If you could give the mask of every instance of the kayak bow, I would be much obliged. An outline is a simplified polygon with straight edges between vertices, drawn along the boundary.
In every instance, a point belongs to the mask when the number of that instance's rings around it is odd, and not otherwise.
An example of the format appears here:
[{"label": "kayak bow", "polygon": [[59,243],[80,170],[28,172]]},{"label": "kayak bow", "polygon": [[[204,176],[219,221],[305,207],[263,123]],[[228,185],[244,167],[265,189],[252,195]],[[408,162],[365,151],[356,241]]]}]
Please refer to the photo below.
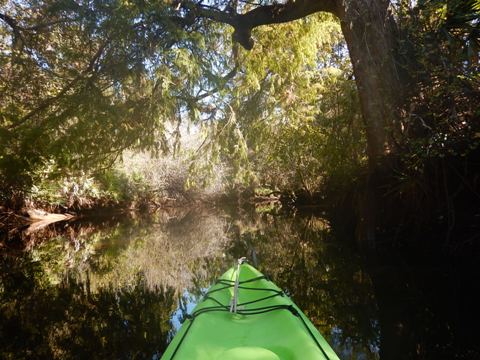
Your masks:
[{"label": "kayak bow", "polygon": [[255,268],[247,264],[242,264],[242,258],[237,267],[232,267],[210,288],[202,300],[187,318],[163,355],[161,360],[262,360],[283,360],[298,359],[340,360],[334,351],[310,321],[285,293]]}]

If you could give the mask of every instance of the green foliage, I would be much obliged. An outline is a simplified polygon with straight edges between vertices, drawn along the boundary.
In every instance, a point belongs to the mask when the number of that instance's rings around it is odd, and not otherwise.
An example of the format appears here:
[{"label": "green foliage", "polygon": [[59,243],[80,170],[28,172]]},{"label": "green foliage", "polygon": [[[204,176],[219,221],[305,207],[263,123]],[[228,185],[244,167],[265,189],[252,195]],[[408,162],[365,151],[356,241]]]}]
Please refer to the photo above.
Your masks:
[{"label": "green foliage", "polygon": [[[335,140],[346,141],[350,129],[363,136],[356,128],[358,108],[345,46],[337,20],[328,15],[318,15],[280,26],[266,26],[256,30],[254,36],[258,45],[250,53],[231,45],[231,31],[224,26],[200,19],[190,22],[183,18],[168,4],[98,0],[87,3],[54,2],[45,0],[39,3],[22,2],[3,5],[0,10],[16,20],[14,27],[6,21],[0,22],[1,62],[0,84],[5,95],[0,101],[0,142],[6,145],[0,149],[0,186],[6,191],[24,190],[59,177],[74,177],[81,171],[91,173],[98,168],[111,168],[116,157],[126,149],[159,153],[167,150],[165,122],[190,123],[205,133],[205,143],[194,155],[191,171],[213,177],[220,163],[228,164],[227,181],[233,186],[240,184],[273,184],[273,179],[283,173],[274,186],[316,188],[325,173],[350,166],[351,154],[356,159],[362,157],[364,142],[354,139],[345,147]],[[124,193],[121,176],[109,174],[104,180],[108,193]],[[195,180],[199,176],[191,176],[186,187],[206,186],[208,182]]]},{"label": "green foliage", "polygon": [[480,131],[478,105],[480,98],[479,56],[480,52],[480,13],[477,0],[453,0],[447,1],[430,0],[419,2],[415,8],[405,10],[400,22],[403,34],[400,49],[410,59],[406,66],[411,78],[412,83],[401,126],[401,134],[398,141],[408,154],[408,161],[412,168],[416,167],[421,168],[424,159],[451,156],[466,156],[480,144],[478,137]]},{"label": "green foliage", "polygon": [[73,171],[109,166],[122,150],[128,148],[157,151],[163,148],[163,123],[167,120],[174,120],[188,104],[182,94],[212,82],[199,74],[207,73],[201,70],[211,62],[212,44],[217,44],[218,33],[208,28],[200,32],[183,23],[168,4],[138,1],[129,2],[101,0],[84,3],[45,0],[6,3],[0,7],[0,12],[16,20],[12,23],[0,20],[0,86],[2,95],[0,102],[0,184],[3,189],[24,189],[43,178],[39,175],[46,165],[54,167],[50,174],[69,175]]},{"label": "green foliage", "polygon": [[130,185],[129,180],[127,175],[114,168],[106,171],[98,175],[98,180],[102,187],[110,197],[117,201],[126,201],[131,200],[132,193],[131,192],[132,188]]},{"label": "green foliage", "polygon": [[[231,42],[232,30],[225,25],[194,16],[184,9],[178,9],[169,2],[104,0],[85,2],[34,0],[2,3],[0,7],[0,144],[0,186],[3,198],[62,178],[70,179],[113,167],[116,159],[127,149],[156,156],[169,152],[179,154],[183,127],[202,135],[202,144],[188,150],[192,161],[182,163],[193,175],[181,181],[187,188],[206,186],[223,168],[222,177],[232,187],[243,185],[276,188],[301,188],[312,193],[329,177],[349,182],[358,168],[365,165],[365,125],[362,121],[351,64],[338,20],[331,15],[315,14],[293,22],[255,28],[252,35],[256,45],[250,52]],[[403,63],[411,84],[408,105],[402,110],[401,121],[392,125],[397,146],[415,160],[427,156],[466,155],[479,144],[478,127],[480,23],[478,19],[478,0],[423,0],[411,6],[402,1],[396,6],[399,31],[398,61]],[[121,173],[104,175],[105,189],[112,194],[129,193]],[[153,178],[140,171],[137,177],[129,175],[128,182],[145,191],[158,189]],[[241,4],[242,10],[250,9],[253,5]]]},{"label": "green foliage", "polygon": [[88,202],[97,199],[97,200],[105,196],[97,181],[93,177],[87,176],[83,173],[71,178],[63,178],[52,180],[44,180],[37,185],[33,185],[26,198],[34,203],[39,202],[45,202],[50,205],[59,205],[67,207],[88,205]]},{"label": "green foliage", "polygon": [[257,28],[255,35],[258,46],[248,53],[244,53],[241,62],[245,74],[237,80],[237,86],[233,91],[231,106],[238,119],[232,136],[237,148],[230,146],[230,152],[238,162],[244,159],[245,175],[254,175],[253,184],[265,184],[274,188],[316,190],[322,183],[325,176],[339,176],[344,173],[351,176],[353,170],[364,162],[365,142],[355,85],[352,79],[352,71],[338,21],[329,15],[316,15],[299,21],[274,27]]},{"label": "green foliage", "polygon": [[231,186],[246,185],[254,187],[266,185],[271,188],[316,190],[326,175],[351,174],[353,170],[364,162],[365,140],[359,113],[359,106],[348,55],[338,21],[331,16],[322,14],[286,24],[257,28],[253,35],[257,45],[249,52],[238,49],[237,57],[238,69],[232,81],[226,84],[223,91],[216,95],[214,103],[219,113],[204,130],[205,142],[202,147],[204,158],[195,157],[194,170],[213,174],[214,164],[223,163],[228,166],[227,181]]},{"label": "green foliage", "polygon": [[30,188],[26,194],[26,201],[33,206],[61,206],[73,209],[82,209],[110,205],[120,205],[134,207],[151,206],[174,200],[179,204],[194,197],[198,198],[213,192],[222,190],[218,186],[214,189],[205,186],[200,189],[196,188],[187,188],[187,182],[193,179],[197,182],[202,182],[201,174],[194,176],[188,173],[188,164],[185,158],[166,156],[156,158],[147,153],[136,153],[127,150],[122,156],[122,160],[117,162],[110,168],[87,175],[81,172],[71,177],[56,177],[49,179],[47,173],[40,182]]}]

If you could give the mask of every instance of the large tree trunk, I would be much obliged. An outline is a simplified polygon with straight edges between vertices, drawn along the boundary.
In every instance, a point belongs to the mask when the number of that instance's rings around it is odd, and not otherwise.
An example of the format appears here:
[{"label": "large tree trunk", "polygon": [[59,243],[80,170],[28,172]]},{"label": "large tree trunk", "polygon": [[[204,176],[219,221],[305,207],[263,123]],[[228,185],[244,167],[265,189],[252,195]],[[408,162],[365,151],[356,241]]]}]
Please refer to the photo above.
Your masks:
[{"label": "large tree trunk", "polygon": [[388,1],[380,0],[339,0],[339,7],[337,12],[349,51],[356,81],[367,139],[367,149],[370,171],[370,175],[365,185],[363,201],[359,206],[360,216],[357,230],[358,242],[367,248],[374,248],[376,243],[376,231],[379,205],[383,199],[378,185],[385,172],[384,163],[385,156],[394,150],[393,134],[395,130],[398,105],[402,98],[403,88],[399,72],[396,65],[395,47],[395,24],[388,11]]},{"label": "large tree trunk", "polygon": [[367,138],[368,154],[371,165],[375,168],[383,157],[392,151],[394,146],[393,133],[396,121],[396,110],[403,91],[395,60],[395,40],[394,36],[395,24],[388,11],[388,2],[383,0],[344,0],[340,2],[337,15],[340,19],[343,33],[349,50],[360,100],[362,114],[364,119]]}]

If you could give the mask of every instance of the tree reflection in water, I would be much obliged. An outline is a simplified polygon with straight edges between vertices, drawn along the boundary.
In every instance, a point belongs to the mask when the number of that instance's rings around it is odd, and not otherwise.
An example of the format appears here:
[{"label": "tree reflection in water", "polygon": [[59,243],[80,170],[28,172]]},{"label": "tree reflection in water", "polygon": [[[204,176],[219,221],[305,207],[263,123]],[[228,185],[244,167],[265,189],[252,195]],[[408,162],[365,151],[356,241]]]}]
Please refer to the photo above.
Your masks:
[{"label": "tree reflection in water", "polygon": [[321,218],[315,217],[301,218],[275,217],[266,214],[256,226],[252,224],[239,224],[230,251],[234,257],[254,250],[260,270],[269,275],[276,284],[290,293],[294,300],[332,345],[342,359],[377,359],[379,350],[379,329],[376,317],[377,309],[371,280],[362,268],[360,258],[354,255],[348,246],[339,242],[332,236],[328,222]]},{"label": "tree reflection in water", "polygon": [[334,239],[325,220],[313,217],[301,218],[253,214],[236,218],[226,214],[200,210],[169,214],[160,213],[146,218],[128,218],[111,221],[77,223],[63,230],[58,228],[52,233],[45,232],[34,240],[37,246],[20,254],[4,254],[1,268],[0,301],[0,358],[159,358],[181,320],[205,291],[238,257],[246,255],[257,260],[259,269],[270,275],[279,286],[287,290],[344,359],[378,359],[379,333],[376,317],[377,312],[370,278],[362,269],[361,262],[347,247]]},{"label": "tree reflection in water", "polygon": [[173,289],[148,289],[140,276],[134,285],[127,288],[118,290],[111,287],[100,288],[92,292],[87,282],[80,282],[66,274],[59,284],[51,284],[41,266],[28,256],[20,260],[4,257],[3,264],[8,272],[2,269],[1,276],[2,294],[1,299],[0,328],[1,342],[0,357],[5,359],[36,358],[66,359],[75,358],[150,358],[156,354],[160,355],[166,347],[166,339],[169,329],[170,314],[176,303]]}]

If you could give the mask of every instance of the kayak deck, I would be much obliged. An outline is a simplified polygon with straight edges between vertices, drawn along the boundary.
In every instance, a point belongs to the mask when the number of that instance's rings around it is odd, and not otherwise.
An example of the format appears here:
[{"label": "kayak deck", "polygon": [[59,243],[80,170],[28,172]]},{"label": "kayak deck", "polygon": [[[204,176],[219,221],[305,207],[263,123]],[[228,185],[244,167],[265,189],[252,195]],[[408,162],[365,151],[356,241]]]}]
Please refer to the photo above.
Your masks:
[{"label": "kayak deck", "polygon": [[[236,268],[231,268],[210,288],[202,300],[188,317],[162,357],[162,360],[178,359],[201,360],[205,359],[240,360],[252,359],[263,360],[317,359],[338,360],[337,356],[322,336],[309,320],[284,292],[253,267],[247,264],[243,264]],[[236,300],[236,313],[230,312],[234,296]],[[235,281],[238,275],[238,291],[235,290]]]}]

